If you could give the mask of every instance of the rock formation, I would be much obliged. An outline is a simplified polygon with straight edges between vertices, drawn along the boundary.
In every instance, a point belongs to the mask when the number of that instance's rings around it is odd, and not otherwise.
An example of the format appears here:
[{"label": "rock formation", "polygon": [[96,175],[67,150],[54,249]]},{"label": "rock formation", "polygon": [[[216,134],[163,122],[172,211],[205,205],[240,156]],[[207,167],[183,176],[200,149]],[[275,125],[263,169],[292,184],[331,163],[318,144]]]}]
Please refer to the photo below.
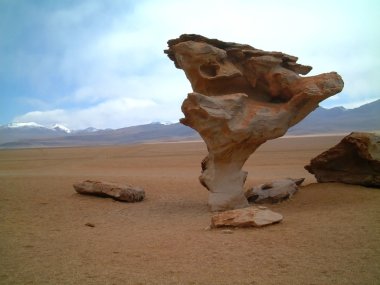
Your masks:
[{"label": "rock formation", "polygon": [[250,188],[245,194],[245,195],[249,202],[262,203],[268,202],[271,203],[276,203],[280,202],[289,198],[293,195],[298,191],[298,186],[301,185],[305,178],[295,179],[288,178],[286,179],[278,180],[268,183],[263,184]]},{"label": "rock formation", "polygon": [[211,221],[211,228],[222,227],[228,227],[226,226],[235,227],[260,227],[280,222],[282,221],[283,217],[281,214],[272,211],[266,208],[248,207],[249,208],[230,210],[226,211],[217,213],[212,216]]},{"label": "rock formation", "polygon": [[247,207],[248,203],[242,188],[248,174],[241,169],[249,156],[264,142],[284,135],[287,129],[300,121],[318,106],[319,102],[341,91],[343,87],[343,82],[340,76],[334,72],[308,77],[300,77],[310,71],[312,67],[299,64],[296,57],[279,52],[269,52],[257,49],[247,45],[225,42],[196,35],[186,34],[167,42],[169,47],[165,52],[178,68],[183,69],[192,86],[194,92],[189,94],[183,103],[182,108],[185,118],[181,119],[181,123],[195,129],[205,141],[209,154],[202,162],[202,173],[199,180],[210,192],[208,203],[212,211],[219,211]]},{"label": "rock formation", "polygon": [[93,195],[104,197],[110,197],[116,200],[127,202],[137,202],[142,201],[145,197],[145,192],[142,188],[135,187],[128,185],[123,185],[114,183],[97,181],[87,180],[82,182],[76,183],[73,186],[76,191],[80,194]]},{"label": "rock formation", "polygon": [[314,174],[318,182],[341,182],[349,184],[356,184],[371,187],[380,187],[380,135],[372,133],[364,133],[354,132],[345,137],[335,146],[324,152],[312,159],[309,165],[305,166],[305,169]]}]

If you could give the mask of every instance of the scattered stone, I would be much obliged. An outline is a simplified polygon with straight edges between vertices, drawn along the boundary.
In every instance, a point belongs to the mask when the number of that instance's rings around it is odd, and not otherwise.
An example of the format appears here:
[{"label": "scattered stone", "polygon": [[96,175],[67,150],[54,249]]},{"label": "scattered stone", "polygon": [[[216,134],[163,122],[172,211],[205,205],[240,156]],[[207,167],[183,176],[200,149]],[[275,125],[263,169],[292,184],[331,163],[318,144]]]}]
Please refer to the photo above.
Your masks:
[{"label": "scattered stone", "polygon": [[314,174],[318,182],[340,182],[350,184],[356,184],[371,187],[376,187],[380,188],[380,135],[375,133],[354,132],[345,137],[335,146],[313,158],[309,165],[305,166],[305,169]]},{"label": "scattered stone", "polygon": [[221,231],[223,234],[233,234],[234,232],[232,230],[228,229],[225,229]]},{"label": "scattered stone", "polygon": [[259,185],[252,188],[248,190],[245,194],[249,202],[253,203],[267,203],[265,202],[273,203],[277,203],[283,201],[292,197],[298,190],[298,186],[302,184],[305,178],[295,179],[288,178],[286,179],[279,180]]},{"label": "scattered stone", "polygon": [[267,207],[263,206],[258,206],[258,208],[262,210],[267,209]]},{"label": "scattered stone", "polygon": [[256,207],[248,207],[246,208],[238,209],[221,212],[216,213],[212,216],[211,221],[211,226],[212,228],[229,226],[234,227],[260,227],[268,225],[275,223],[281,222],[284,217],[280,214],[272,211],[268,209],[260,209]]},{"label": "scattered stone", "polygon": [[85,224],[86,226],[91,227],[95,227],[95,224],[91,223],[90,224],[89,222]]},{"label": "scattered stone", "polygon": [[186,34],[168,41],[168,48],[165,52],[178,68],[184,71],[191,84],[193,91],[182,104],[182,110],[186,117],[179,122],[196,130],[207,144],[208,155],[202,162],[201,184],[210,191],[208,203],[211,211],[221,211],[246,207],[249,205],[244,193],[244,184],[248,173],[241,169],[246,161],[259,146],[268,140],[283,136],[289,128],[299,122],[318,106],[319,102],[341,91],[343,87],[343,80],[336,72],[326,73],[309,77],[300,76],[308,73],[312,67],[299,64],[296,57],[280,52],[270,52],[257,49],[248,45],[222,41],[192,34]]},{"label": "scattered stone", "polygon": [[104,197],[111,197],[116,200],[120,201],[129,202],[138,202],[143,200],[145,196],[144,190],[140,188],[128,185],[124,185],[113,183],[97,181],[87,180],[82,182],[76,183],[73,186],[76,191],[80,194],[93,195]]}]

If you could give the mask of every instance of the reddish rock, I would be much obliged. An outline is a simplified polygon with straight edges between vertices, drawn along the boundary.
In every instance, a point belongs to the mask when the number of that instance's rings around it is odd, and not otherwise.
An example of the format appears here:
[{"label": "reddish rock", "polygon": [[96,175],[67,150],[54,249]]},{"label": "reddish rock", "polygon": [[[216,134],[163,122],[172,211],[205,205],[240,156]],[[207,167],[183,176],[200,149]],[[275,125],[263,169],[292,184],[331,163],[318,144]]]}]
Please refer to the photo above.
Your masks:
[{"label": "reddish rock", "polygon": [[104,197],[110,197],[120,201],[129,202],[137,202],[141,201],[145,198],[145,194],[144,190],[140,188],[127,185],[123,185],[114,183],[89,180],[87,180],[82,182],[76,183],[73,186],[76,191],[80,194],[93,195]]},{"label": "reddish rock", "polygon": [[209,153],[202,163],[201,184],[210,191],[209,204],[211,211],[220,211],[240,208],[249,206],[243,188],[248,173],[241,169],[249,156],[265,141],[283,136],[289,128],[299,122],[318,106],[319,102],[341,91],[343,87],[342,78],[334,72],[308,77],[300,76],[308,73],[312,67],[297,63],[298,58],[281,52],[269,52],[257,49],[248,45],[226,42],[197,35],[183,35],[178,38],[168,41],[168,48],[165,52],[178,68],[183,69],[192,86],[193,91],[182,104],[182,110],[185,115],[181,123],[195,129],[205,141]]},{"label": "reddish rock", "polygon": [[373,133],[366,133],[354,132],[343,138],[340,143],[312,159],[309,165],[305,166],[305,169],[314,174],[318,182],[340,182],[350,184],[355,184],[372,187],[380,187],[380,135]]},{"label": "reddish rock", "polygon": [[249,208],[238,209],[221,212],[214,214],[211,219],[211,228],[222,227],[260,227],[268,225],[275,223],[281,222],[284,217],[280,214],[272,211],[266,208],[262,209],[255,207],[247,207]]}]

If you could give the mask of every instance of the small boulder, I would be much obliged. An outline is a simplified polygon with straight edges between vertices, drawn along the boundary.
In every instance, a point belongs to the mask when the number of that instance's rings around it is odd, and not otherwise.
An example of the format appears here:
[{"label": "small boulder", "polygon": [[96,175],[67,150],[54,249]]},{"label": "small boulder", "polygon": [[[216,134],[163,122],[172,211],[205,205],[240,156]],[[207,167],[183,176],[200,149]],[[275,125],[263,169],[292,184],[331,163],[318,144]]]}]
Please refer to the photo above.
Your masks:
[{"label": "small boulder", "polygon": [[345,137],[335,146],[313,158],[309,165],[305,166],[305,169],[315,176],[318,182],[340,182],[350,184],[356,184],[371,187],[376,187],[380,188],[380,135],[374,133],[354,132]]},{"label": "small boulder", "polygon": [[283,217],[281,214],[272,211],[268,209],[260,209],[256,207],[248,207],[246,208],[238,209],[221,212],[214,214],[211,219],[211,228],[224,227],[260,227],[280,222],[282,221]]},{"label": "small boulder", "polygon": [[142,201],[145,197],[145,192],[142,188],[135,187],[128,185],[123,185],[114,183],[97,181],[89,180],[84,181],[76,183],[73,186],[76,192],[80,194],[101,196],[102,197],[110,197],[116,200],[128,202],[137,202]]},{"label": "small boulder", "polygon": [[267,202],[272,203],[276,203],[280,202],[289,198],[298,191],[298,186],[301,185],[305,178],[295,179],[288,178],[284,179],[275,181],[268,183],[263,184],[250,188],[245,194],[248,201],[252,203],[263,203]]}]

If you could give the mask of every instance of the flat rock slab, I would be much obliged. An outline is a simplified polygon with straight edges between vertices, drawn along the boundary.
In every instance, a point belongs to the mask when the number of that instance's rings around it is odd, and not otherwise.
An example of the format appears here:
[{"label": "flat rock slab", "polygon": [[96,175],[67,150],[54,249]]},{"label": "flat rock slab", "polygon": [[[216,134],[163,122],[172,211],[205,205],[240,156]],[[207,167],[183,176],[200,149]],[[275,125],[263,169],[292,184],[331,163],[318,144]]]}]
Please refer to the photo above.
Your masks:
[{"label": "flat rock slab", "polygon": [[86,180],[86,181],[75,183],[73,186],[76,192],[80,194],[90,195],[94,195],[102,197],[110,197],[114,199],[119,201],[130,202],[137,202],[142,201],[145,197],[145,191],[141,188],[128,185],[100,181]]},{"label": "flat rock slab", "polygon": [[221,212],[214,214],[211,219],[211,228],[224,227],[259,227],[266,226],[272,224],[281,222],[283,220],[283,216],[266,208],[265,209],[256,207],[248,207],[246,208],[238,209]]}]

